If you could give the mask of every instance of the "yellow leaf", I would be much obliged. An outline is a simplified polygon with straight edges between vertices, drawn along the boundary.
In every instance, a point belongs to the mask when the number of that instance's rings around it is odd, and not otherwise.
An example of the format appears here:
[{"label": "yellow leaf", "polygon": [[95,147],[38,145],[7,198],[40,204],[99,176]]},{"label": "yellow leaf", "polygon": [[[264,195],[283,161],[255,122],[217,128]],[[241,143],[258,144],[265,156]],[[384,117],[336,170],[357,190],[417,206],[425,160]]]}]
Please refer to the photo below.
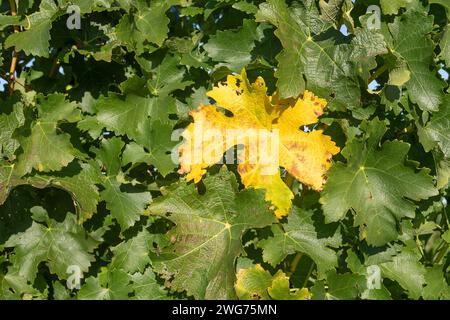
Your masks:
[{"label": "yellow leaf", "polygon": [[[179,173],[187,173],[186,180],[200,181],[207,168],[222,161],[225,153],[226,164],[238,160],[238,171],[245,186],[265,190],[265,197],[272,205],[278,219],[289,212],[294,195],[281,178],[279,168],[283,167],[295,178],[306,185],[318,191],[322,189],[325,174],[331,164],[331,158],[340,151],[330,137],[323,134],[322,130],[307,132],[300,130],[302,126],[316,123],[326,105],[326,101],[317,97],[312,93],[305,90],[302,98],[281,100],[276,92],[273,96],[267,96],[267,88],[263,79],[259,76],[253,84],[249,83],[244,69],[241,75],[229,75],[225,83],[219,84],[206,94],[215,101],[217,105],[202,105],[190,113],[194,121],[183,132],[184,141],[180,148],[180,166]],[[235,146],[241,146],[235,158]]]},{"label": "yellow leaf", "polygon": [[239,270],[236,276],[235,290],[239,299],[250,300],[266,300],[270,299],[277,300],[307,300],[311,299],[311,294],[307,288],[290,288],[290,284],[289,277],[284,272],[280,270],[273,276],[259,264],[257,264],[249,268],[243,268]]}]

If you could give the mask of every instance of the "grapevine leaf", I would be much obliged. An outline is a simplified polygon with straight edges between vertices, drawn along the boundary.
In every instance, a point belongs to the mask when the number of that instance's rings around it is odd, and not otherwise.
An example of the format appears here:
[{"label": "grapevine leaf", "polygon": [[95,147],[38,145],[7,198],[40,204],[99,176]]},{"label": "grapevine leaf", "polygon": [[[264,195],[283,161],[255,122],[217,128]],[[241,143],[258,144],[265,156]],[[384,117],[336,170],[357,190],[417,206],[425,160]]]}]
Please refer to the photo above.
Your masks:
[{"label": "grapevine leaf", "polygon": [[[233,113],[231,118],[216,110],[216,105],[201,106],[190,113],[194,120],[183,133],[185,140],[180,149],[180,173],[188,173],[187,180],[199,181],[208,167],[220,161],[224,152],[236,145],[243,145],[245,149],[239,163],[238,170],[245,186],[266,189],[266,199],[275,206],[275,214],[279,217],[286,215],[290,208],[293,194],[281,179],[277,166],[282,166],[297,179],[316,190],[321,190],[324,181],[323,175],[330,166],[330,158],[339,151],[332,140],[320,130],[309,132],[300,131],[299,126],[316,123],[326,105],[326,101],[315,96],[309,92],[305,92],[303,97],[284,106],[274,97],[267,97],[264,80],[260,77],[253,84],[249,83],[244,69],[241,76],[228,76],[226,84],[220,84],[208,93],[209,97],[213,98],[219,106]],[[251,139],[255,140],[261,132],[267,136],[258,139],[271,139],[268,155],[261,152],[256,161],[248,155],[254,152]],[[194,139],[201,139],[201,150]],[[231,130],[237,133],[230,137]],[[269,138],[275,133],[276,137]],[[277,124],[272,123],[277,119]],[[200,161],[196,159],[201,156]],[[279,143],[274,145],[274,141]]]},{"label": "grapevine leaf", "polygon": [[239,299],[248,300],[270,300],[269,294],[267,290],[272,284],[272,276],[269,271],[264,270],[259,264],[251,268],[245,269],[240,269],[237,274],[237,280],[235,285],[236,293]]},{"label": "grapevine leaf", "polygon": [[[426,151],[430,151],[433,146],[437,144],[447,158],[450,158],[450,96],[447,95],[442,105],[440,106],[439,111],[433,114],[430,122],[419,132],[419,136],[424,147]],[[433,143],[428,144],[424,144],[422,140],[424,138]],[[421,136],[422,133],[425,136]]]},{"label": "grapevine leaf", "polygon": [[415,2],[411,0],[382,0],[380,1],[381,7],[381,11],[382,9],[383,14],[392,15],[397,14],[400,8],[405,8],[409,5]]},{"label": "grapevine leaf", "polygon": [[23,175],[30,172],[35,169],[41,172],[56,171],[61,169],[69,164],[79,153],[73,146],[70,141],[70,135],[66,133],[59,133],[59,123],[66,122],[75,122],[81,119],[80,111],[75,103],[66,101],[64,95],[60,94],[53,94],[47,97],[40,96],[38,99],[39,103],[38,108],[38,119],[32,122],[30,128],[21,128],[20,133],[17,137],[20,143],[22,151],[17,158],[16,171]]},{"label": "grapevine leaf", "polygon": [[7,27],[13,25],[20,25],[20,20],[21,20],[19,16],[15,16],[0,14],[0,31],[1,31]]},{"label": "grapevine leaf", "polygon": [[106,176],[103,179],[103,185],[104,189],[100,193],[101,198],[106,202],[106,207],[111,211],[111,215],[115,218],[123,230],[127,229],[135,224],[143,213],[146,206],[151,200],[151,196],[150,192],[144,191],[138,186],[133,186],[130,184],[123,184],[122,178],[123,174],[121,170],[121,154],[124,144],[119,138],[115,137],[107,140],[102,140],[100,149],[93,149],[106,172]]},{"label": "grapevine leaf", "polygon": [[128,299],[128,295],[132,290],[130,283],[130,276],[125,271],[116,269],[110,270],[104,268],[97,277],[90,277],[86,279],[86,283],[82,286],[77,295],[77,298],[83,300],[119,300]]},{"label": "grapevine leaf", "polygon": [[296,97],[306,89],[326,98],[333,96],[333,108],[346,109],[353,109],[361,105],[360,97],[361,91],[357,76],[348,59],[353,47],[344,43],[342,34],[333,30],[327,30],[332,26],[322,21],[316,6],[299,3],[289,8],[284,0],[270,0],[260,5],[260,9],[256,17],[258,21],[268,21],[277,27],[275,34],[280,40],[283,46],[283,50],[277,57],[278,63],[278,69],[275,74],[278,79],[277,85],[283,97]]},{"label": "grapevine leaf", "polygon": [[405,14],[400,17],[396,17],[393,23],[389,24],[389,30],[393,39],[390,45],[390,49],[401,57],[407,65],[411,74],[410,79],[406,84],[409,96],[414,103],[417,103],[422,110],[433,111],[437,111],[439,106],[442,102],[443,96],[443,82],[436,77],[435,73],[429,70],[430,65],[433,61],[433,56],[434,44],[426,35],[432,31],[433,25],[433,16],[425,16],[420,12],[412,11]]},{"label": "grapevine leaf", "polygon": [[[171,151],[175,148],[177,141],[172,141],[172,137],[173,126],[168,123],[164,123],[158,119],[154,121],[145,123],[142,134],[136,137],[136,141],[142,146],[146,147],[150,152],[144,154],[144,161],[147,156],[151,164],[157,167],[158,171],[164,176],[171,172],[176,168],[176,165],[172,159]],[[133,159],[133,163],[137,161],[137,159]]]},{"label": "grapevine leaf", "polygon": [[308,211],[298,209],[294,207],[293,211],[288,217],[288,223],[281,225],[273,225],[271,229],[273,236],[259,241],[258,246],[263,249],[263,259],[275,267],[288,255],[297,252],[301,252],[306,254],[311,257],[318,267],[319,273],[323,273],[337,266],[337,257],[335,252],[327,246],[337,246],[332,239],[319,239],[311,218],[312,213]]},{"label": "grapevine leaf", "polygon": [[172,290],[181,292],[185,290],[188,296],[193,296],[198,299],[215,299],[234,298],[234,266],[236,258],[243,253],[241,238],[245,230],[267,226],[274,222],[274,218],[266,206],[262,194],[254,190],[237,191],[237,185],[234,175],[229,173],[224,166],[218,174],[205,177],[204,182],[206,192],[200,196],[193,185],[182,182],[174,184],[164,191],[165,195],[155,200],[148,208],[149,213],[163,216],[175,223],[175,227],[169,231],[168,236],[173,244],[165,249],[156,257],[152,259],[155,272],[159,273],[166,281],[166,286]]},{"label": "grapevine leaf", "polygon": [[333,24],[338,25],[340,18],[341,13],[341,9],[344,3],[344,0],[319,0],[319,4],[321,11],[321,16],[322,20]]},{"label": "grapevine leaf", "polygon": [[146,3],[141,2],[137,2],[136,4],[138,8],[137,12],[134,16],[135,24],[137,29],[144,35],[145,35],[145,39],[160,46],[166,38],[169,30],[168,26],[169,18],[165,14],[168,8],[168,5],[166,1],[153,1],[149,7]]},{"label": "grapevine leaf", "polygon": [[121,269],[128,273],[143,272],[145,268],[150,262],[149,253],[153,247],[152,247],[154,236],[145,229],[129,240],[121,243],[112,249],[114,255],[110,265],[111,268]]},{"label": "grapevine leaf", "polygon": [[405,250],[398,255],[394,257],[392,261],[380,264],[383,277],[387,277],[398,282],[401,286],[407,290],[410,297],[417,300],[422,294],[423,286],[426,284],[425,279],[426,269],[419,261],[417,255],[411,252]]},{"label": "grapevine leaf", "polygon": [[18,274],[32,283],[35,279],[39,263],[44,262],[48,265],[50,272],[55,274],[61,279],[67,279],[68,275],[66,271],[69,266],[75,265],[79,267],[82,272],[87,272],[94,258],[91,252],[98,246],[99,242],[86,233],[82,226],[77,224],[75,215],[68,213],[63,222],[58,222],[48,217],[47,212],[41,207],[33,207],[32,210],[34,220],[31,226],[23,232],[11,236],[5,244],[5,247],[14,248],[13,255],[11,258],[11,262],[18,267]]},{"label": "grapevine leaf", "polygon": [[99,194],[98,189],[96,186],[100,181],[100,172],[93,163],[84,163],[78,164],[74,163],[65,168],[61,171],[52,175],[44,174],[35,175],[27,179],[26,183],[41,189],[51,186],[60,188],[66,191],[72,196],[79,218],[79,222],[83,222],[91,217],[97,210],[97,206],[99,199]]},{"label": "grapevine leaf", "polygon": [[5,300],[19,300],[25,297],[30,296],[36,298],[45,298],[37,289],[30,285],[24,277],[20,275],[16,272],[10,272],[6,274],[0,274],[0,299]]},{"label": "grapevine leaf", "polygon": [[133,282],[134,294],[134,299],[139,300],[161,300],[168,299],[167,292],[164,287],[157,283],[155,275],[151,268],[147,268],[143,274],[139,273],[136,273],[131,276]]},{"label": "grapevine leaf", "polygon": [[[406,155],[409,148],[409,144],[398,141],[385,141],[379,149],[377,148],[386,130],[386,126],[384,122],[375,119],[367,125],[366,133],[362,139],[355,139],[348,142],[342,153],[347,160],[347,164],[338,163],[333,166],[328,175],[328,180],[320,200],[323,205],[324,213],[328,221],[336,221],[342,219],[350,208],[355,212],[355,224],[365,228],[367,233],[367,240],[369,244],[379,246],[397,238],[397,221],[404,217],[414,217],[415,205],[407,199],[418,201],[436,195],[437,191],[434,187],[432,180],[425,169],[415,173],[413,168],[404,165]],[[409,188],[412,184],[416,188]]]},{"label": "grapevine leaf", "polygon": [[[17,102],[13,104],[11,112],[7,113],[0,113],[0,150],[2,157],[13,159],[14,153],[19,146],[19,141],[15,138],[13,136],[14,131],[25,123],[25,117],[23,111],[23,106],[21,102]],[[5,105],[0,105],[1,110],[5,110]]]},{"label": "grapevine leaf", "polygon": [[105,128],[116,133],[118,135],[126,135],[131,139],[133,139],[141,133],[146,121],[150,121],[148,117],[150,110],[150,101],[149,99],[134,95],[127,95],[124,100],[122,96],[112,93],[111,93],[106,97],[102,97],[98,99],[96,104],[97,112],[95,118],[99,128]]},{"label": "grapevine leaf", "polygon": [[329,289],[326,295],[329,299],[338,299],[349,300],[358,298],[366,288],[366,281],[365,277],[361,275],[348,273],[344,274],[337,274],[336,271],[330,271],[327,275],[327,282],[329,286]]},{"label": "grapevine leaf", "polygon": [[[255,42],[257,38],[256,29],[256,23],[252,20],[244,20],[243,26],[236,31],[232,30],[221,31],[217,31],[216,35],[211,36],[208,42],[204,47],[209,57],[218,62],[222,62],[226,66],[233,72],[239,72],[251,62],[252,57],[251,52],[255,46]],[[218,64],[216,68],[220,67],[222,64]]]},{"label": "grapevine leaf", "polygon": [[430,299],[434,300],[438,299],[449,300],[450,298],[450,287],[446,282],[442,268],[438,266],[433,266],[435,267],[427,269],[425,276],[425,279],[427,284],[423,291],[423,299]]},{"label": "grapevine leaf", "polygon": [[58,16],[59,11],[57,5],[51,0],[43,0],[41,3],[38,11],[28,16],[27,20],[28,26],[26,30],[21,32],[11,34],[5,41],[5,48],[13,47],[17,50],[23,50],[28,55],[47,57],[49,56],[49,50],[50,30],[52,26],[52,23]]},{"label": "grapevine leaf", "polygon": [[290,289],[289,278],[280,270],[273,276],[267,271],[262,268],[261,265],[258,264],[253,267],[240,269],[237,274],[237,280],[235,286],[236,292],[239,299],[248,300],[268,300],[272,299],[277,300],[301,300],[310,299],[310,294],[307,288],[299,289]]},{"label": "grapevine leaf", "polygon": [[143,59],[139,59],[138,61],[143,69],[148,72],[152,73],[152,78],[147,81],[147,86],[153,95],[163,97],[176,90],[184,89],[187,86],[193,83],[192,81],[184,81],[185,73],[185,68],[179,68],[180,64],[180,57],[177,55],[173,56],[167,55],[160,64],[156,66]]},{"label": "grapevine leaf", "polygon": [[307,288],[297,289],[299,288],[291,289],[290,286],[289,279],[282,271],[278,271],[274,276],[274,278],[271,287],[268,288],[268,292],[272,299],[277,300],[307,300],[311,299],[311,294]]}]

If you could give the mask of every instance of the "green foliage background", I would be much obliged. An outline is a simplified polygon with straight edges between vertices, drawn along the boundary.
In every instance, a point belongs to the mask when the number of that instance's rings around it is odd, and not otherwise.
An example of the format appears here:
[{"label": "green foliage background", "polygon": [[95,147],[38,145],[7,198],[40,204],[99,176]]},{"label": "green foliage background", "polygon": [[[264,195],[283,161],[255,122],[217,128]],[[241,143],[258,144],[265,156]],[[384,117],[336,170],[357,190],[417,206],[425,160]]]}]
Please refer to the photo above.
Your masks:
[{"label": "green foliage background", "polygon": [[[2,0],[0,8],[1,77],[7,81],[14,49],[18,54],[14,91],[9,92],[7,83],[0,95],[0,299],[232,299],[236,298],[299,299],[449,299],[450,232],[447,204],[450,169],[450,108],[449,81],[439,75],[450,63],[450,6],[446,0],[315,1],[249,0],[196,1],[98,0],[18,0],[16,16],[11,16],[10,1]],[[329,101],[327,112],[316,127],[323,128],[343,150],[334,159],[324,191],[317,194],[294,181],[295,203],[289,217],[278,222],[264,200],[264,191],[244,190],[233,166],[212,168],[201,184],[186,183],[177,172],[170,153],[178,142],[171,138],[172,132],[189,124],[188,111],[207,101],[205,93],[226,76],[245,67],[251,80],[263,75],[271,92],[277,89],[284,98],[297,97],[306,89]],[[84,272],[80,290],[66,288],[68,266],[77,265]],[[79,5],[83,21],[80,30],[67,30],[68,5]],[[365,12],[372,3],[382,8],[380,29],[368,29],[373,16]],[[382,282],[378,290],[366,287],[372,265],[381,272]],[[367,87],[375,79],[379,88]]]}]

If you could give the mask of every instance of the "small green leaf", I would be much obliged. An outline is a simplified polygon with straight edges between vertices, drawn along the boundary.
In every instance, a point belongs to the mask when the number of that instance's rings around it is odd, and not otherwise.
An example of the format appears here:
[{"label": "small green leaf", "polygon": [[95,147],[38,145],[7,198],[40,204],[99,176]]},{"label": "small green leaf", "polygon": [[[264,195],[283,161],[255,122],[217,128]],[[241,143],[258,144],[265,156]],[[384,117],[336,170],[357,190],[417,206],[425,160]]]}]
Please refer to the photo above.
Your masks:
[{"label": "small green leaf", "polygon": [[52,26],[52,22],[58,17],[59,13],[57,5],[51,0],[43,0],[41,3],[38,11],[28,16],[27,21],[28,24],[27,29],[21,32],[11,34],[5,41],[5,48],[13,47],[17,50],[23,50],[27,55],[47,57],[49,56],[49,52],[50,30]]},{"label": "small green leaf", "polygon": [[443,82],[437,77],[435,72],[430,71],[430,66],[433,62],[434,43],[426,36],[433,30],[433,17],[414,11],[410,11],[400,17],[396,17],[393,23],[389,24],[389,30],[393,40],[390,46],[391,51],[399,55],[406,64],[410,72],[410,80],[405,84],[410,98],[414,103],[417,103],[422,110],[433,111],[437,111],[443,100]]},{"label": "small green leaf", "polygon": [[81,300],[119,300],[128,299],[129,295],[132,291],[132,288],[130,284],[130,276],[124,271],[115,269],[113,270],[103,269],[97,277],[90,277],[86,279],[86,283],[82,286],[77,295],[77,298]]},{"label": "small green leaf", "polygon": [[417,255],[408,251],[402,251],[399,255],[395,256],[391,262],[387,262],[380,264],[383,277],[387,277],[398,282],[402,287],[408,291],[409,296],[413,299],[418,299],[422,294],[423,287],[426,282],[425,278],[426,270],[424,266],[419,261]]},{"label": "small green leaf", "polygon": [[[14,248],[13,254],[11,258],[11,262],[18,267],[18,274],[33,283],[38,271],[38,267],[41,262],[45,262],[49,268],[50,272],[57,275],[59,279],[67,279],[69,275],[66,268],[73,265],[79,267],[82,272],[87,272],[91,264],[95,259],[92,253],[99,243],[86,232],[82,226],[77,224],[75,214],[68,213],[63,222],[58,222],[45,215],[40,214],[41,219],[39,223],[34,221],[30,227],[23,232],[11,236],[5,244],[5,247]],[[43,217],[46,221],[41,221]]]},{"label": "small green leaf", "polygon": [[237,30],[218,31],[215,35],[211,36],[208,42],[204,47],[208,54],[208,56],[217,62],[221,62],[224,64],[217,64],[216,69],[222,65],[227,66],[232,72],[240,72],[246,65],[250,63],[252,58],[251,53],[252,50],[255,46],[255,42],[257,38],[256,29],[256,23],[252,20],[244,20],[242,27]]},{"label": "small green leaf", "polygon": [[325,238],[319,239],[311,218],[312,213],[305,210],[294,208],[288,217],[288,223],[281,225],[273,225],[271,229],[273,236],[259,241],[258,246],[263,249],[263,259],[275,267],[288,255],[298,252],[306,253],[318,265],[319,273],[325,272],[337,266],[337,258],[336,253],[328,246],[336,246],[333,240]]},{"label": "small green leaf", "polygon": [[41,96],[38,97],[38,119],[33,121],[29,129],[21,128],[20,133],[17,137],[21,146],[21,153],[18,154],[17,159],[16,171],[21,175],[31,172],[32,169],[42,172],[57,171],[67,166],[79,153],[71,143],[69,134],[60,132],[59,128],[59,124],[63,122],[75,122],[79,120],[81,116],[80,111],[75,103],[66,101],[64,95],[60,94],[53,94],[47,97]]}]

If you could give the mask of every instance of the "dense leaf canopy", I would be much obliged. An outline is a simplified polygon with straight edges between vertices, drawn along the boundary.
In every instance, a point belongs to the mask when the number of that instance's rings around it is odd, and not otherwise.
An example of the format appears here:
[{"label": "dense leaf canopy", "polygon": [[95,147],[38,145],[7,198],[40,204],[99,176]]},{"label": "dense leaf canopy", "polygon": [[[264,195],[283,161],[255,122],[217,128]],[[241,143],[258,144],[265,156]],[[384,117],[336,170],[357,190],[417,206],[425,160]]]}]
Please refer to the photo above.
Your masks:
[{"label": "dense leaf canopy", "polygon": [[[448,72],[450,63],[450,7],[445,0],[210,0],[0,0],[0,295],[0,299],[410,299],[450,299],[450,234],[447,204],[450,173],[450,100]],[[280,144],[275,175],[264,175],[262,163],[236,162],[223,164],[223,153],[242,147],[246,156],[249,152],[249,142],[239,135],[235,142],[203,136],[204,145],[220,150],[216,157],[196,164],[187,163],[186,156],[196,143],[187,137],[200,124],[224,137],[228,129],[279,131]],[[80,286],[68,285],[74,278],[73,270],[78,270]],[[369,5],[378,6],[380,15],[367,9]]]}]

